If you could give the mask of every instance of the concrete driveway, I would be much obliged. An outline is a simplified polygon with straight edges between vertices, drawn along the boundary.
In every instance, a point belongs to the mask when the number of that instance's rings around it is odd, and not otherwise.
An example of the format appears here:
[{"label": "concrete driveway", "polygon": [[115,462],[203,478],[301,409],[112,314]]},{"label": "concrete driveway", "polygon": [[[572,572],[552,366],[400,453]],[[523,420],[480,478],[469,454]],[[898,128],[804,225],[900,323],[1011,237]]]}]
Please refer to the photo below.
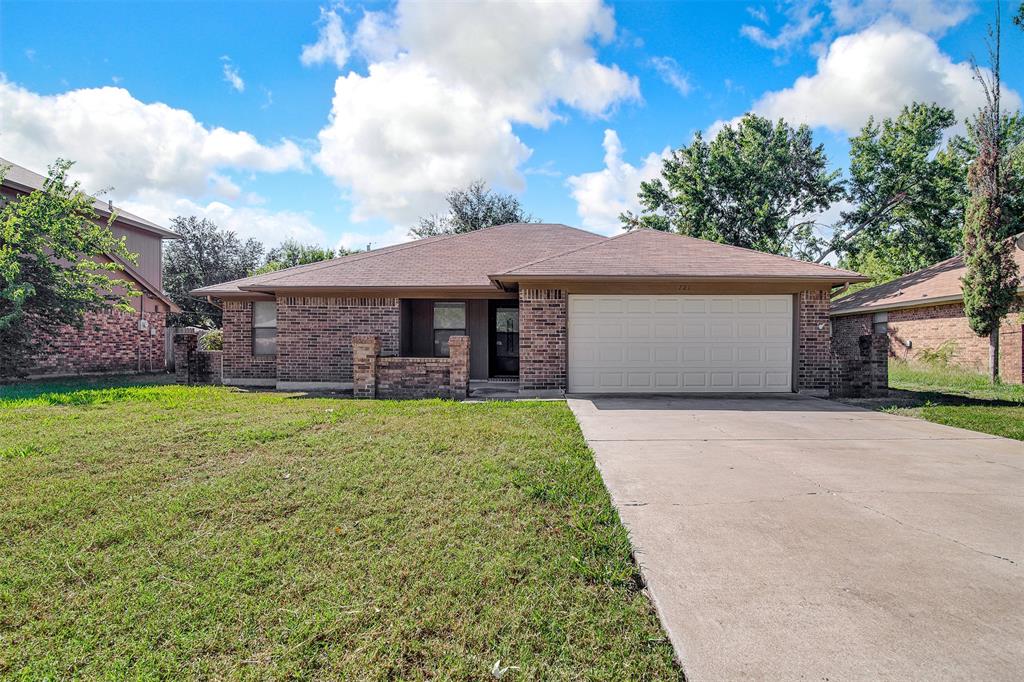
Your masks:
[{"label": "concrete driveway", "polygon": [[737,398],[608,397],[569,400],[631,538],[651,595],[690,680],[774,679],[779,680],[1021,680],[1024,672],[1024,443],[864,410],[822,400],[789,396]]}]

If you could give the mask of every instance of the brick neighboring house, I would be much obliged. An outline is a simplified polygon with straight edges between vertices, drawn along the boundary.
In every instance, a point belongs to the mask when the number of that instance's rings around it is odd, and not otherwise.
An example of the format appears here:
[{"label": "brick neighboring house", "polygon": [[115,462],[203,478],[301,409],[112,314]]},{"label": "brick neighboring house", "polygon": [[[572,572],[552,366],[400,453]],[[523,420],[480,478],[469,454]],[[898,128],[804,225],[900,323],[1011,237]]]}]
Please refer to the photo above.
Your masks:
[{"label": "brick neighboring house", "polygon": [[[96,200],[93,208],[105,223],[113,211],[117,217],[110,230],[117,236],[125,238],[128,250],[138,255],[137,263],[131,264],[115,256],[108,256],[103,262],[117,261],[125,270],[111,276],[133,282],[143,295],[131,299],[135,311],[130,313],[112,309],[86,314],[82,331],[68,326],[60,330],[52,344],[28,370],[32,377],[48,377],[113,373],[163,372],[165,368],[165,319],[168,312],[181,311],[164,293],[162,287],[162,240],[178,238],[177,234],[133,214],[114,208],[109,203]],[[0,189],[0,200],[11,201],[44,187],[46,177],[0,157],[0,167],[8,167]]]},{"label": "brick neighboring house", "polygon": [[[923,350],[935,350],[947,344],[954,364],[983,373],[988,372],[989,356],[989,342],[987,337],[978,337],[970,328],[963,310],[961,280],[965,270],[962,257],[958,256],[878,286],[862,290],[833,301],[831,315],[837,344],[854,344],[860,334],[886,329],[890,336],[890,356],[912,360]],[[1024,322],[1024,287],[1022,287],[1010,314],[1004,318],[1000,327],[1000,373],[1002,380],[1008,383],[1024,383],[1024,349],[1022,329]],[[1014,240],[1014,257],[1024,274],[1024,235],[1018,235]]]},{"label": "brick neighboring house", "polygon": [[[357,395],[420,395],[447,392],[464,369],[454,358],[448,367],[449,338],[461,354],[468,336],[468,380],[517,382],[521,394],[644,392],[805,392],[822,395],[828,392],[831,355],[828,320],[829,295],[833,287],[866,279],[849,271],[657,231],[639,230],[608,238],[561,224],[508,224],[459,235],[438,236],[198,289],[191,293],[224,302],[223,382],[293,389],[348,389],[355,383]],[[357,377],[353,372],[353,342],[358,346]]]}]

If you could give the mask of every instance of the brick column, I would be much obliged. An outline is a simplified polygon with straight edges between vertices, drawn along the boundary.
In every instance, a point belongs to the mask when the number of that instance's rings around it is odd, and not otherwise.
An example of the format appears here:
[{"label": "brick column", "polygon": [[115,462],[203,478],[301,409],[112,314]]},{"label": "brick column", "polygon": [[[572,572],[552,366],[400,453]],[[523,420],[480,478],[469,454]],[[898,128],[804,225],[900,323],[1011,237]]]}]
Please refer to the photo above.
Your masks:
[{"label": "brick column", "polygon": [[198,361],[198,335],[194,333],[176,333],[173,342],[175,362],[175,381],[179,384],[190,384],[196,381],[196,365]]},{"label": "brick column", "polygon": [[878,396],[884,396],[888,394],[888,365],[890,341],[887,334],[871,334],[870,339],[869,360],[870,366],[870,378],[868,384],[871,395]]},{"label": "brick column", "polygon": [[567,382],[567,295],[560,289],[519,289],[520,305],[519,309],[520,323],[520,390],[525,393],[565,391]]},{"label": "brick column", "polygon": [[377,362],[381,348],[381,340],[379,336],[371,335],[358,335],[352,337],[352,348],[353,396],[359,398],[375,398],[377,385]]},{"label": "brick column", "polygon": [[887,334],[865,334],[858,337],[855,346],[849,343],[836,343],[833,347],[832,370],[830,392],[831,397],[852,397],[856,398],[885,396],[888,392],[888,373],[889,339]]},{"label": "brick column", "polygon": [[450,388],[453,398],[460,399],[467,397],[468,393],[469,380],[470,336],[451,336],[449,340],[450,380]]},{"label": "brick column", "polygon": [[820,396],[828,396],[832,363],[829,318],[830,299],[828,290],[810,290],[801,292],[797,296],[797,323],[798,341],[797,392]]}]

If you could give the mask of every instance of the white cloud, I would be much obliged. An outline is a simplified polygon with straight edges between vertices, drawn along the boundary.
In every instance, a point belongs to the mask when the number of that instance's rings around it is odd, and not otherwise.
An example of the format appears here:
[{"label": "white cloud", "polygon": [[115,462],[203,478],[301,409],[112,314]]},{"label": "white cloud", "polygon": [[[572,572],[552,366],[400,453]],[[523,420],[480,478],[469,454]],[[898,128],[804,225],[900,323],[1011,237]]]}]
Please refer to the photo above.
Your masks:
[{"label": "white cloud", "polygon": [[44,169],[59,156],[76,161],[73,174],[89,192],[113,186],[115,198],[131,196],[143,189],[158,190],[198,197],[211,191],[235,192],[230,183],[225,183],[224,170],[276,172],[304,168],[302,151],[293,142],[285,140],[274,146],[262,145],[251,133],[204,126],[187,111],[159,103],[142,103],[123,88],[110,87],[79,89],[53,95],[39,95],[0,77],[0,146],[5,156],[32,169]]},{"label": "white cloud", "polygon": [[[910,28],[939,38],[949,29],[965,21],[975,10],[974,0],[829,0],[823,3],[816,0],[790,0],[781,7],[784,18],[782,25],[774,35],[766,29],[756,25],[741,26],[741,34],[760,46],[782,53],[775,63],[785,59],[786,54],[812,37],[817,36],[810,49],[813,54],[820,56],[828,44],[837,34],[858,31],[879,23],[893,24]],[[771,22],[763,7],[757,8],[747,7],[748,13],[761,24],[767,25]]]},{"label": "white cloud", "polygon": [[662,79],[681,94],[685,96],[691,92],[692,86],[687,76],[683,72],[676,60],[671,57],[666,56],[652,57],[650,63]]},{"label": "white cloud", "polygon": [[355,49],[370,63],[389,60],[395,57],[400,50],[393,16],[383,11],[364,11],[363,17],[357,26],[353,39]]},{"label": "white cloud", "polygon": [[[180,215],[194,215],[200,218],[208,218],[220,227],[234,231],[243,239],[251,237],[263,242],[268,248],[274,246],[289,238],[293,238],[305,243],[312,243],[327,246],[328,242],[325,232],[315,224],[309,215],[295,211],[273,211],[257,206],[235,206],[222,201],[199,202],[158,190],[146,190],[139,193],[130,200],[115,202],[115,208],[119,207],[162,225],[168,225],[173,217]],[[246,199],[253,204],[254,196]]]},{"label": "white cloud", "polygon": [[[785,11],[786,19],[782,27],[776,34],[772,35],[762,27],[751,25],[743,25],[740,30],[741,34],[760,46],[773,50],[789,50],[799,43],[820,25],[824,16],[822,12],[814,12],[815,4],[812,0],[799,0],[789,4]],[[767,23],[767,16],[763,8],[758,11],[747,9],[758,20]]]},{"label": "white cloud", "polygon": [[841,31],[860,29],[881,21],[894,21],[906,26],[939,37],[947,30],[961,23],[972,15],[975,10],[974,2],[970,0],[830,0],[831,15],[836,28]]},{"label": "white cloud", "polygon": [[232,62],[229,56],[223,56],[221,59],[223,63],[223,76],[225,81],[237,92],[244,92],[245,88],[245,84],[239,73],[238,69]]},{"label": "white cloud", "polygon": [[518,189],[523,185],[516,169],[531,153],[513,132],[507,119],[474,89],[446,83],[429,72],[423,65],[401,61],[374,64],[366,77],[353,72],[337,80],[330,123],[319,134],[321,150],[315,159],[321,170],[351,192],[355,203],[352,219],[359,220],[380,216],[407,222],[420,215],[441,209],[444,193],[475,178],[485,178],[502,186]]},{"label": "white cloud", "polygon": [[304,45],[301,52],[300,60],[303,65],[308,66],[331,62],[339,69],[343,69],[350,55],[350,50],[347,37],[344,32],[342,22],[336,8],[320,7],[318,38],[315,43]]},{"label": "white cloud", "polygon": [[[837,38],[818,61],[815,75],[799,77],[791,87],[762,95],[753,106],[754,111],[770,118],[785,118],[792,123],[805,123],[851,134],[859,130],[870,116],[889,117],[898,114],[902,107],[913,102],[934,102],[953,109],[960,120],[972,115],[983,102],[983,96],[967,62],[953,62],[928,35],[909,28],[888,24],[873,26],[858,33]],[[1020,107],[1021,98],[1016,92],[1006,89],[1004,99],[1008,109]]]},{"label": "white cloud", "polygon": [[616,34],[613,13],[598,0],[573,3],[520,2],[442,3],[399,2],[393,13],[367,12],[357,28],[355,43],[370,63],[366,74],[350,73],[337,79],[330,121],[319,135],[321,148],[315,162],[353,199],[353,220],[379,216],[407,224],[421,214],[441,209],[443,193],[480,177],[506,190],[523,187],[521,165],[532,152],[513,131],[514,124],[544,127],[565,116],[565,106],[593,116],[603,116],[619,102],[639,98],[638,81],[617,67],[598,63],[591,40],[610,42]]},{"label": "white cloud", "polygon": [[373,249],[384,247],[407,242],[413,239],[409,232],[409,228],[405,226],[394,226],[384,231],[364,232],[343,232],[335,244],[335,249],[360,250],[366,250],[368,245]]},{"label": "white cloud", "polygon": [[653,179],[660,175],[663,159],[670,155],[671,151],[667,146],[661,153],[649,153],[637,167],[623,161],[623,148],[615,130],[607,129],[604,134],[603,145],[605,152],[603,169],[570,177],[567,181],[571,189],[571,195],[577,204],[577,211],[585,227],[607,234],[617,232],[620,228],[619,215],[626,211],[638,212],[640,206],[637,196],[642,181]]}]

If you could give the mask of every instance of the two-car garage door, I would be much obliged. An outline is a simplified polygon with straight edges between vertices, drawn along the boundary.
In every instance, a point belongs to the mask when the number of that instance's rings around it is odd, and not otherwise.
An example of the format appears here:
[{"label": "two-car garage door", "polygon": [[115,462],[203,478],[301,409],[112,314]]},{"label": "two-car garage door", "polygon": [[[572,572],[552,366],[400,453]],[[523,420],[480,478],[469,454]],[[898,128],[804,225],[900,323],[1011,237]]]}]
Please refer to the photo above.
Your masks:
[{"label": "two-car garage door", "polygon": [[792,295],[769,295],[695,296],[688,295],[569,295],[568,391],[584,393],[649,392],[787,392],[791,390],[793,317]]}]

